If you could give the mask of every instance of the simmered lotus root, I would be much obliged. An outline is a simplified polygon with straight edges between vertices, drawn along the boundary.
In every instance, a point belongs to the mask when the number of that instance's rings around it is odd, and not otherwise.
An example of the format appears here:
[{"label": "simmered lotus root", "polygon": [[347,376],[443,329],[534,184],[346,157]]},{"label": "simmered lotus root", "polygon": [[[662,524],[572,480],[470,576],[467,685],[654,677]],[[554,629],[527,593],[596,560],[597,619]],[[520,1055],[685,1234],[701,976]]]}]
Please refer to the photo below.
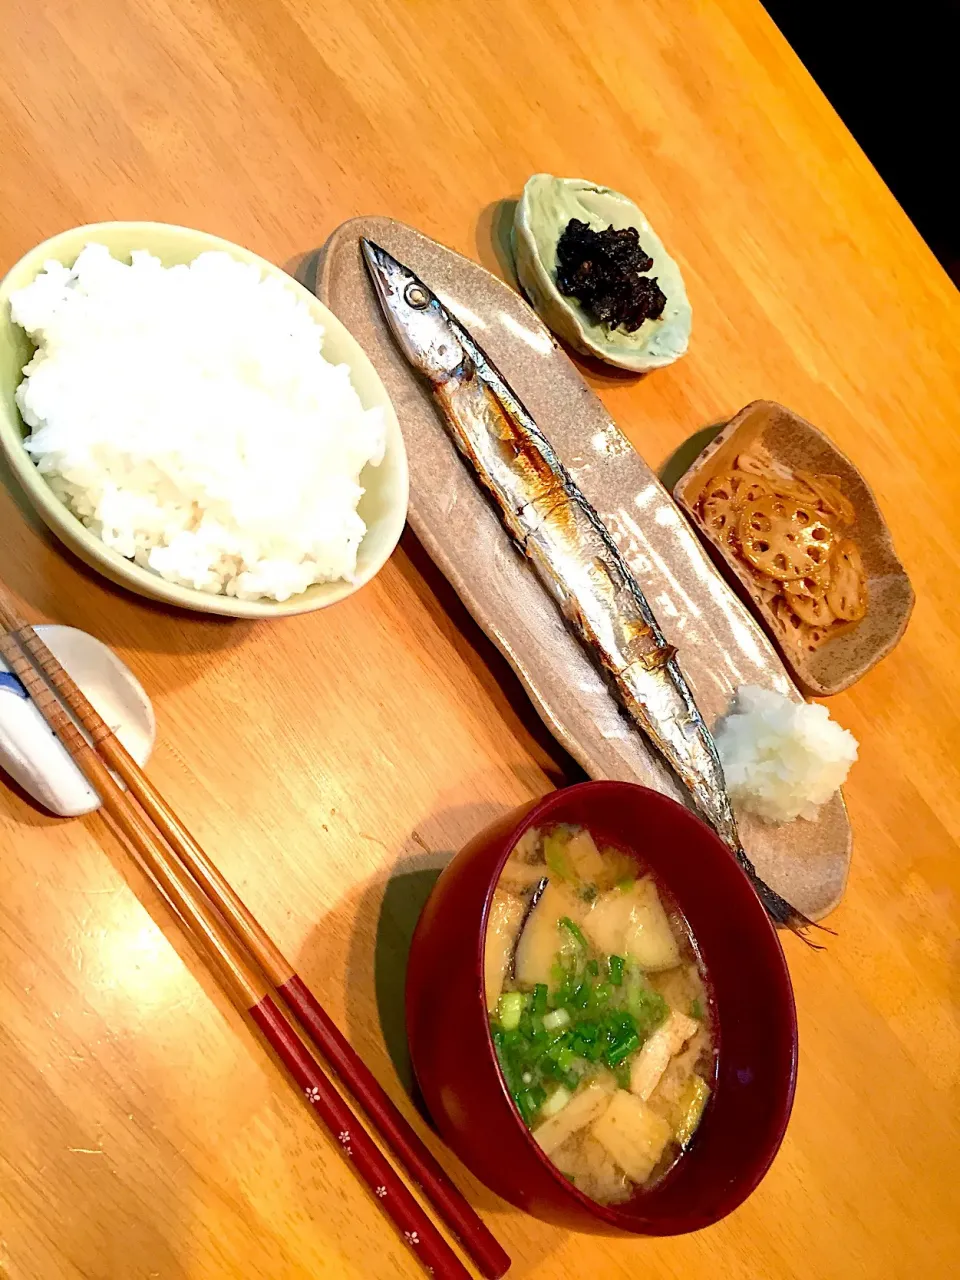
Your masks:
[{"label": "simmered lotus root", "polygon": [[734,475],[741,474],[747,474],[759,477],[765,480],[768,478],[770,469],[769,464],[769,455],[766,451],[761,449],[756,454],[744,453],[738,456],[736,460]]},{"label": "simmered lotus root", "polygon": [[704,490],[701,496],[701,516],[712,537],[725,544],[729,544],[736,531],[738,513],[735,498],[738,482],[735,478],[728,474],[715,477]]},{"label": "simmered lotus root", "polygon": [[827,627],[833,620],[834,614],[825,596],[818,599],[786,592],[783,597],[790,610],[799,617],[802,622],[814,627]]},{"label": "simmered lotus root", "polygon": [[793,611],[785,596],[776,596],[772,606],[771,611],[776,622],[780,624],[780,629],[789,635],[795,631],[800,631],[804,626],[803,620]]},{"label": "simmered lotus root", "polygon": [[755,502],[770,492],[765,482],[735,472],[719,474],[710,481],[701,494],[700,509],[703,521],[713,536],[726,545],[733,546],[737,538],[737,527],[742,505],[747,502]]},{"label": "simmered lotus root", "polygon": [[834,624],[814,625],[804,620],[798,613],[793,610],[790,603],[785,596],[778,596],[775,601],[772,611],[774,621],[781,633],[784,643],[796,648],[814,651],[830,633],[828,627]]},{"label": "simmered lotus root", "polygon": [[857,622],[866,614],[866,591],[865,577],[859,550],[853,540],[845,539],[836,546],[834,557],[834,576],[826,594],[826,602],[837,618],[849,622]]},{"label": "simmered lotus root", "polygon": [[703,503],[708,501],[737,504],[755,501],[771,492],[770,484],[765,479],[735,471],[734,472],[720,473],[711,478],[702,490],[699,501]]},{"label": "simmered lotus root", "polygon": [[749,569],[758,606],[770,614],[786,644],[812,651],[843,628],[863,619],[867,606],[866,579],[857,545],[845,532],[856,519],[852,503],[841,491],[839,477],[802,471],[792,473],[776,465],[761,446],[737,456],[732,470],[714,475],[703,487],[696,508],[710,536],[729,554]]},{"label": "simmered lotus root", "polygon": [[797,475],[807,487],[811,489],[820,500],[822,509],[826,512],[838,516],[841,523],[847,525],[854,523],[855,513],[851,502],[840,490],[840,477],[825,475],[820,476],[804,471],[798,471]]},{"label": "simmered lotus root", "polygon": [[781,580],[775,584],[776,589],[784,593],[812,599],[820,599],[824,597],[831,580],[832,572],[829,559],[816,574],[808,574],[801,578]]},{"label": "simmered lotus root", "polygon": [[738,531],[742,554],[758,571],[778,580],[799,579],[818,574],[828,561],[834,534],[816,509],[810,505],[773,494],[746,506],[740,515]]}]

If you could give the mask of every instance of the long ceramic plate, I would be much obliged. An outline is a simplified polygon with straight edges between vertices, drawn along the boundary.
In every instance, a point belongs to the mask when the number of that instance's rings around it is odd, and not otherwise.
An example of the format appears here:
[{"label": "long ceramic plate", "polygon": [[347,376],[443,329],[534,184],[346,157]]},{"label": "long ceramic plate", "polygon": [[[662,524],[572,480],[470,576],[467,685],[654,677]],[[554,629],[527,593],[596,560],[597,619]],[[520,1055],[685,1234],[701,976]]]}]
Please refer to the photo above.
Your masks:
[{"label": "long ceramic plate", "polygon": [[[410,463],[409,520],[416,534],[478,622],[511,664],[548,727],[591,777],[632,780],[683,800],[683,791],[637,729],[623,717],[603,681],[508,536],[449,439],[428,392],[394,345],[361,261],[358,238],[367,235],[412,268],[473,334],[516,390],[618,542],[671,641],[707,722],[712,726],[726,711],[737,685],[757,684],[801,700],[773,647],[713,567],[677,507],[531,309],[514,290],[476,264],[391,218],[354,218],[337,229],[320,252],[315,286],[319,297],[342,320],[364,348],[388,390],[400,420]],[[849,863],[852,836],[839,791],[814,820],[775,827],[741,815],[743,843],[764,879],[811,918],[822,918],[841,898]]]}]

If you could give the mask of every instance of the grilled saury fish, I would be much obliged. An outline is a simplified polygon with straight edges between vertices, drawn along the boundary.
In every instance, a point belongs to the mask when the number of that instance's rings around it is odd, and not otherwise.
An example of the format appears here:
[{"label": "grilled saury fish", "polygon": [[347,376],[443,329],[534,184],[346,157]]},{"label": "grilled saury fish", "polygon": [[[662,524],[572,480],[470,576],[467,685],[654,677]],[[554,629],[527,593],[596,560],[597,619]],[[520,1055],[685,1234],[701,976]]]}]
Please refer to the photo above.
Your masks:
[{"label": "grilled saury fish", "polygon": [[684,784],[695,805],[734,853],[773,920],[797,931],[812,923],[760,879],[741,844],[714,741],[646,598],[611,535],[510,386],[466,330],[410,270],[366,238],[361,242],[365,261],[394,336],[410,363],[428,380],[454,442],[488,492],[508,532],[527,557],[589,655],[601,669],[625,711],[634,720]]}]

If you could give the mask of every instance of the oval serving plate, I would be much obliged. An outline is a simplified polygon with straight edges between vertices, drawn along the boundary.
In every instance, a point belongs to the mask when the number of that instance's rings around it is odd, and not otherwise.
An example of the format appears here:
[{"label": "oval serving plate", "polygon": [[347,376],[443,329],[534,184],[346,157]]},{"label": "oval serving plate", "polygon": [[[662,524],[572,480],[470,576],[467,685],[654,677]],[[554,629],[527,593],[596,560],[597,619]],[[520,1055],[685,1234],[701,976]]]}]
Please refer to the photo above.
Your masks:
[{"label": "oval serving plate", "polygon": [[[820,430],[789,409],[775,402],[755,401],[743,408],[703,450],[673,487],[675,498],[728,576],[750,602],[782,654],[786,666],[805,690],[818,698],[835,694],[851,686],[894,648],[905,631],[914,603],[914,592],[906,572],[895,551],[890,533],[872,490],[854,464]],[[756,588],[756,582],[745,566],[715,543],[697,511],[697,501],[706,482],[731,465],[738,454],[749,445],[762,443],[775,461],[789,468],[840,476],[841,490],[852,502],[857,519],[850,534],[860,547],[868,585],[868,610],[861,622],[842,631],[809,655],[782,643]]]},{"label": "oval serving plate", "polygon": [[[416,534],[477,621],[509,661],[548,727],[591,777],[636,781],[682,801],[686,797],[664,764],[620,712],[603,681],[506,533],[449,439],[426,386],[418,380],[389,333],[360,257],[359,236],[368,236],[417,272],[476,338],[516,390],[614,536],[656,612],[709,725],[717,724],[738,685],[757,684],[801,701],[771,643],[714,568],[686,520],[544,326],[519,295],[485,269],[393,219],[369,216],[344,222],[325,243],[317,264],[316,293],[365,348],[397,409],[410,463],[409,520]],[[852,835],[839,791],[814,820],[774,827],[747,816],[740,817],[743,841],[763,878],[811,918],[822,918],[841,898],[849,864]]]}]

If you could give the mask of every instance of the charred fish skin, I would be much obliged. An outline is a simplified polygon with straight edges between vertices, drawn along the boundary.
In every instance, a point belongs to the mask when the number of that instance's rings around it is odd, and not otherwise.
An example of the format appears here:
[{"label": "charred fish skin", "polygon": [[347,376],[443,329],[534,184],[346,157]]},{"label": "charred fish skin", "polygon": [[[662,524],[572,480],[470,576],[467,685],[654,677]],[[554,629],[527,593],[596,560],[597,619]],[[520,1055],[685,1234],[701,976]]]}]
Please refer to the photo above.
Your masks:
[{"label": "charred fish skin", "polygon": [[736,856],[773,920],[798,932],[812,923],[761,881],[741,845],[714,741],[652,609],[614,540],[512,388],[468,332],[411,270],[373,242],[362,238],[361,249],[380,304],[399,347],[411,365],[429,382],[455,445],[491,498],[504,524],[592,658],[598,664],[624,709],[674,770],[696,806]]}]

